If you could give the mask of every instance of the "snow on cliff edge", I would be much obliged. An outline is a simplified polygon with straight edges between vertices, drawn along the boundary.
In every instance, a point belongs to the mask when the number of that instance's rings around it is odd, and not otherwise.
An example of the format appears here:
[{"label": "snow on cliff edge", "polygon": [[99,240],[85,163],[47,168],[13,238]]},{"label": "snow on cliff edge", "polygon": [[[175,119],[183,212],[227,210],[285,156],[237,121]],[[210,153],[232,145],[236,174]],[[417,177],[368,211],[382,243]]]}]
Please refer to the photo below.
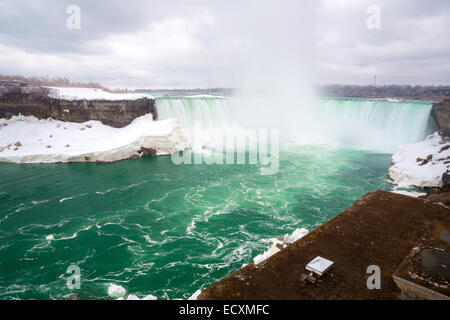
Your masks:
[{"label": "snow on cliff edge", "polygon": [[46,87],[51,90],[49,96],[57,99],[72,100],[98,100],[119,101],[134,100],[146,98],[149,99],[155,99],[152,95],[141,93],[113,93],[107,92],[101,89],[93,88],[88,88],[54,87]]},{"label": "snow on cliff edge", "polygon": [[52,119],[40,120],[34,117],[16,116],[8,120],[0,118],[0,162],[31,163],[81,162],[111,162],[139,156],[137,152],[143,147],[155,149],[158,155],[167,155],[190,148],[190,144],[185,131],[176,119],[172,119],[161,121],[153,121],[151,113],[137,118],[130,124],[123,128],[115,128],[104,125],[98,121],[90,121],[83,123],[64,122]]},{"label": "snow on cliff edge", "polygon": [[390,178],[400,187],[440,187],[442,183],[442,175],[448,171],[450,167],[450,141],[444,139],[437,132],[432,135],[428,136],[424,141],[413,144],[400,146],[398,151],[392,158],[393,164],[389,171]]}]

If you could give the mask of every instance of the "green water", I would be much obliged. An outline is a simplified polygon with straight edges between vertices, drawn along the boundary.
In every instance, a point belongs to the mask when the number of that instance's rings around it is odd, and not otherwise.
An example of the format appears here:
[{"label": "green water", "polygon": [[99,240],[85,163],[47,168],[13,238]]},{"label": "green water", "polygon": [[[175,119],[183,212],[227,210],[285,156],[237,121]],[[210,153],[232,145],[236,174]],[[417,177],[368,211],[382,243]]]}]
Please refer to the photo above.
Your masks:
[{"label": "green water", "polygon": [[[280,170],[275,176],[260,176],[258,165],[174,165],[169,157],[164,157],[130,160],[106,165],[84,164],[28,165],[0,164],[0,299],[59,299],[76,292],[84,299],[108,299],[107,290],[110,283],[121,285],[129,292],[140,296],[152,294],[161,299],[187,298],[198,289],[204,288],[236,270],[269,247],[263,240],[284,235],[302,227],[312,230],[350,206],[353,201],[367,192],[379,189],[391,190],[386,174],[391,162],[391,155],[354,150],[311,146],[284,146],[280,154]],[[66,287],[66,270],[72,263],[81,267],[81,290],[71,290]],[[55,240],[45,240],[52,234]]]}]

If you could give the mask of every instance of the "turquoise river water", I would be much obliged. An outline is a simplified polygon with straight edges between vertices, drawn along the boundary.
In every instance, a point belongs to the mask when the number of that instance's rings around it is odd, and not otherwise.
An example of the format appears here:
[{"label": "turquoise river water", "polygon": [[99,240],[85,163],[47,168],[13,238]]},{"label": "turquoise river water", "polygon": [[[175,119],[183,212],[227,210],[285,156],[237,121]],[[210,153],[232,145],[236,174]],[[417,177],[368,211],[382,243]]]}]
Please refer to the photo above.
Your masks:
[{"label": "turquoise river water", "polygon": [[[368,151],[359,147],[287,144],[281,145],[279,171],[273,176],[260,176],[259,165],[174,165],[169,157],[146,158],[101,165],[78,163],[42,165],[23,165],[0,163],[0,299],[59,299],[76,292],[83,299],[109,299],[107,291],[110,284],[122,285],[128,292],[141,296],[152,294],[161,299],[187,299],[197,290],[204,288],[238,269],[271,246],[264,240],[282,236],[302,227],[312,230],[337,215],[365,193],[378,189],[393,190],[387,176],[392,152]],[[79,265],[81,272],[81,288],[77,290],[68,289],[66,269],[73,264]],[[346,106],[345,111],[353,113],[346,119],[370,128],[370,114],[356,116],[351,109],[365,106]],[[429,105],[408,106],[422,110],[425,114],[416,122],[422,126],[428,121]],[[183,108],[178,101],[160,101],[160,105],[175,103],[177,108]],[[374,119],[382,119],[386,116],[381,107],[381,115],[373,114]],[[408,139],[417,140],[423,138],[425,131]],[[177,110],[171,110],[170,105],[165,109],[168,117]],[[373,125],[375,129],[383,124],[381,120]],[[324,109],[335,108],[326,103]],[[389,123],[396,131],[398,125]],[[408,128],[415,123],[406,122]]]}]

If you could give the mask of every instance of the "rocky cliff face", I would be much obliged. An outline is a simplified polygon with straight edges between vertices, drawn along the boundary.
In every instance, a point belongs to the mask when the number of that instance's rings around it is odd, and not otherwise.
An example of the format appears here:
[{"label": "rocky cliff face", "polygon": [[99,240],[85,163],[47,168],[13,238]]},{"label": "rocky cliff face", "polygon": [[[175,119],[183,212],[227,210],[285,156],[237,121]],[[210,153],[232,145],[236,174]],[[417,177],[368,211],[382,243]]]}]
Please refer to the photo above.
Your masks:
[{"label": "rocky cliff face", "polygon": [[442,134],[445,136],[450,136],[450,100],[446,99],[448,100],[446,100],[442,102],[433,104],[432,113],[438,124]]},{"label": "rocky cliff face", "polygon": [[136,118],[149,113],[153,114],[153,119],[157,120],[157,113],[154,99],[144,99],[120,101],[92,100],[79,100],[73,101],[50,98],[43,92],[10,92],[0,94],[0,118],[10,119],[14,115],[34,116],[41,119],[51,118],[63,121],[78,122],[85,122],[91,120],[97,120],[106,125],[119,128],[128,125]]}]

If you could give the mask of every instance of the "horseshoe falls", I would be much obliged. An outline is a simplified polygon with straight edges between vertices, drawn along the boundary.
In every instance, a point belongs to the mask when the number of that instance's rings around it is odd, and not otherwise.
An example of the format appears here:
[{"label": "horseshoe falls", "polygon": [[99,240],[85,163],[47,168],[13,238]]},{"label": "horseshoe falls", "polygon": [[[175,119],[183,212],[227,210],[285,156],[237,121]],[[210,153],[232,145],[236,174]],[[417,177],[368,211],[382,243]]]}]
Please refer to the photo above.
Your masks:
[{"label": "horseshoe falls", "polygon": [[397,102],[366,100],[327,99],[321,101],[318,111],[318,119],[322,119],[323,123],[321,127],[323,128],[322,143],[328,139],[336,143],[348,146],[353,146],[368,150],[391,153],[401,144],[408,144],[423,140],[428,135],[438,129],[431,116],[432,104],[420,103]]},{"label": "horseshoe falls", "polygon": [[158,119],[163,120],[173,118],[178,119],[184,128],[191,130],[195,126],[195,121],[199,121],[205,129],[225,129],[236,123],[235,107],[231,99],[225,98],[205,97],[207,98],[195,98],[182,97],[178,98],[158,98],[156,103],[158,112]]},{"label": "horseshoe falls", "polygon": [[156,98],[159,119],[176,118],[190,131],[198,120],[206,129],[245,128],[265,129],[280,128],[279,172],[271,176],[260,176],[260,165],[224,165],[216,164],[176,165],[167,157],[143,158],[102,165],[87,163],[73,163],[40,165],[0,163],[0,299],[63,299],[75,292],[67,286],[68,267],[78,265],[81,273],[81,287],[76,292],[81,299],[113,299],[107,288],[116,285],[141,298],[151,294],[160,299],[186,299],[199,289],[203,289],[247,264],[270,247],[268,240],[290,234],[298,228],[314,229],[339,214],[365,193],[379,189],[392,191],[393,187],[386,175],[397,145],[421,140],[436,128],[430,116],[431,104],[422,103],[340,99],[321,99],[317,103],[299,108],[282,108],[273,100],[269,108],[256,105],[250,118],[245,111],[246,105],[232,99],[204,97]]},{"label": "horseshoe falls", "polygon": [[[316,104],[299,113],[294,114],[299,118],[285,123],[289,128],[279,127],[284,140],[305,145],[334,145],[388,153],[393,153],[399,145],[412,143],[423,140],[427,136],[438,129],[431,116],[432,105],[428,103],[404,102],[393,102],[381,100],[331,99],[320,99]],[[200,122],[203,129],[223,129],[241,127],[248,127],[248,122],[245,116],[240,115],[240,110],[245,107],[232,99],[208,97],[209,98],[158,98],[157,104],[159,119],[177,118],[185,128],[191,130],[194,126],[196,121]],[[260,124],[269,122],[277,117],[277,108],[273,106],[270,110],[266,107],[252,117],[252,125],[257,125],[253,129],[270,129]],[[266,118],[258,123],[258,118]]]}]

